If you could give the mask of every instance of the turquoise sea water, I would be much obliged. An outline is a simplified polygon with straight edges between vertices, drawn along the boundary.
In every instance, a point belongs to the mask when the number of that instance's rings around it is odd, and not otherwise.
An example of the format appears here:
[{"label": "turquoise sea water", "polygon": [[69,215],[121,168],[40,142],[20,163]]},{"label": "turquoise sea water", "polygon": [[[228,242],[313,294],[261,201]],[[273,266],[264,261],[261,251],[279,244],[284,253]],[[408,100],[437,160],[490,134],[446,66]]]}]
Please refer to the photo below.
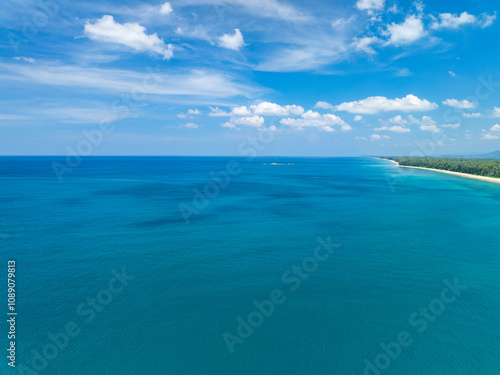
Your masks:
[{"label": "turquoise sea water", "polygon": [[[500,185],[424,171],[399,168],[388,162],[369,158],[301,159],[294,158],[238,159],[228,167],[229,158],[88,158],[58,181],[50,164],[61,157],[9,158],[0,158],[0,248],[4,281],[8,259],[16,259],[17,283],[16,369],[36,368],[38,374],[263,374],[451,374],[500,374]],[[229,182],[222,178],[218,193],[210,174],[229,169],[233,172]],[[264,305],[266,314],[259,313],[254,303],[271,299],[280,304]],[[315,253],[319,239],[329,241],[336,247],[322,248]],[[7,349],[7,325],[4,321],[0,343]],[[213,198],[192,199],[206,188]],[[15,374],[10,370],[4,357],[0,373]],[[178,207],[193,213],[187,224]],[[252,326],[237,328],[250,315]],[[115,274],[132,275],[120,283]],[[448,284],[465,285],[453,293]],[[1,285],[5,297],[6,282]]]}]

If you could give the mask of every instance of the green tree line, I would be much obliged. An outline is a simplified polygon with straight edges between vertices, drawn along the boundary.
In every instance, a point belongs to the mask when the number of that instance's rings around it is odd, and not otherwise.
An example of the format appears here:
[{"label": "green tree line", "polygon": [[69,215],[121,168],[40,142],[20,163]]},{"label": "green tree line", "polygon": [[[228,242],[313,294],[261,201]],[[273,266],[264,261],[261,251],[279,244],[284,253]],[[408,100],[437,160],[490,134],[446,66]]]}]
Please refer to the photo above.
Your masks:
[{"label": "green tree line", "polygon": [[496,177],[500,178],[500,160],[470,159],[466,159],[462,158],[458,159],[444,158],[416,157],[389,157],[388,159],[393,160],[404,166],[410,166],[445,170],[471,174],[489,177]]}]

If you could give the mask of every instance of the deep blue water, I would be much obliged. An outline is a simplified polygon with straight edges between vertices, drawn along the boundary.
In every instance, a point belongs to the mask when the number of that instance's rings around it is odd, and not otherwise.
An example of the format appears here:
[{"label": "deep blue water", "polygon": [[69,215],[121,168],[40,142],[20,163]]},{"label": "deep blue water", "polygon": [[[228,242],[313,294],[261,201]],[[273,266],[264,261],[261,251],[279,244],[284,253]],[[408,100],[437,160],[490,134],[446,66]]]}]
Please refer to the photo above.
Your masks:
[{"label": "deep blue water", "polygon": [[[17,260],[17,366],[36,367],[39,374],[218,374],[419,374],[500,374],[500,185],[418,170],[400,169],[387,161],[365,158],[304,159],[290,158],[241,159],[219,158],[88,158],[58,181],[50,164],[65,159],[56,157],[20,158],[0,158],[0,246],[3,282],[1,288],[5,297],[7,259]],[[229,182],[222,178],[218,193],[210,174],[226,170],[230,161],[235,160]],[[255,301],[269,300],[274,292],[274,302],[265,315],[256,311]],[[8,346],[6,321],[0,339],[4,353]],[[113,270],[121,274],[124,270],[133,280],[116,281]],[[238,326],[243,319],[248,324],[249,314],[255,327],[240,327],[238,336]],[[318,248],[318,238],[328,241],[336,246]],[[192,199],[206,188],[213,197]],[[0,373],[12,374],[4,357]],[[187,224],[178,206],[192,213]],[[447,283],[467,286],[452,291]],[[54,336],[59,337],[59,348],[53,345]],[[69,326],[73,336],[61,333]],[[382,349],[388,345],[392,358]]]}]

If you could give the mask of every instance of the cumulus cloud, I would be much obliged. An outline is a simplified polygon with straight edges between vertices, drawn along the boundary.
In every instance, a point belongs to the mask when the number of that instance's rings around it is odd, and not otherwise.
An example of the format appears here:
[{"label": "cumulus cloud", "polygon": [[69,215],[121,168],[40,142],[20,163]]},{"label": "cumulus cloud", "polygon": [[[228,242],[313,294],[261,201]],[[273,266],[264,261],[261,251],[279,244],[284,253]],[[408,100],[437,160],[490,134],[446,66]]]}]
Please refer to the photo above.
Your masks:
[{"label": "cumulus cloud", "polygon": [[252,112],[248,107],[244,106],[239,106],[241,107],[233,107],[231,113],[232,115],[243,116],[247,116],[252,114]]},{"label": "cumulus cloud", "polygon": [[500,118],[500,108],[496,107],[494,107],[493,114],[492,113],[493,117],[497,117]]},{"label": "cumulus cloud", "polygon": [[152,34],[146,34],[146,28],[136,23],[127,23],[121,24],[115,21],[111,15],[105,15],[94,22],[87,22],[84,27],[84,33],[89,39],[100,42],[113,43],[126,46],[138,52],[147,52],[161,55],[165,59],[170,59],[173,55],[173,46],[170,44],[166,45],[163,40],[158,37],[156,33]]},{"label": "cumulus cloud", "polygon": [[173,12],[173,10],[170,3],[169,2],[165,2],[165,3],[161,5],[159,12],[159,13],[163,15],[167,15]]},{"label": "cumulus cloud", "polygon": [[232,117],[229,121],[222,124],[220,125],[223,127],[227,128],[240,130],[238,126],[239,125],[249,126],[252,127],[256,128],[260,128],[264,126],[264,118],[263,118],[259,116],[246,116],[242,117]]},{"label": "cumulus cloud", "polygon": [[231,113],[225,111],[220,109],[217,107],[213,107],[209,106],[209,108],[211,112],[208,113],[208,116],[215,117],[227,117],[231,116]]},{"label": "cumulus cloud", "polygon": [[239,49],[245,45],[242,33],[241,33],[240,29],[235,29],[235,33],[233,35],[227,34],[225,34],[219,38],[219,46],[229,49],[238,51]]},{"label": "cumulus cloud", "polygon": [[435,121],[431,118],[427,116],[423,116],[421,121],[420,122],[420,130],[425,131],[436,133],[442,132],[441,131],[437,126]]},{"label": "cumulus cloud", "polygon": [[412,131],[408,128],[404,127],[405,126],[394,125],[394,126],[387,127],[389,126],[378,127],[380,128],[375,128],[374,131],[389,131],[397,133],[407,133]]},{"label": "cumulus cloud", "polygon": [[289,126],[298,130],[301,130],[305,127],[315,127],[319,129],[328,132],[332,132],[336,130],[332,126],[340,126],[340,130],[345,132],[353,129],[339,117],[335,115],[331,114],[327,114],[323,115],[317,112],[309,110],[301,115],[301,118],[286,118],[281,120],[280,123],[284,125]]},{"label": "cumulus cloud", "polygon": [[447,99],[442,102],[443,104],[454,108],[467,109],[471,109],[476,107],[476,104],[470,101],[466,100],[462,100],[460,101],[456,99]]},{"label": "cumulus cloud", "polygon": [[283,116],[296,115],[300,115],[304,113],[304,108],[300,106],[294,105],[289,105],[281,106],[277,104],[269,102],[262,102],[256,105],[251,105],[250,108],[254,114],[266,116]]},{"label": "cumulus cloud", "polygon": [[500,125],[498,124],[495,125],[490,128],[490,131],[495,132],[500,132]]},{"label": "cumulus cloud", "polygon": [[260,127],[264,125],[264,118],[260,116],[255,115],[253,116],[233,117],[232,117],[230,121],[232,124],[249,126],[254,127]]},{"label": "cumulus cloud", "polygon": [[402,116],[398,115],[388,120],[389,122],[393,124],[404,125],[408,124],[408,121],[403,118]]},{"label": "cumulus cloud", "polygon": [[423,23],[421,18],[415,15],[411,15],[405,19],[405,21],[401,24],[391,23],[393,24],[388,25],[386,30],[383,34],[390,37],[388,41],[387,40],[387,45],[393,45],[398,46],[411,44],[426,35]]},{"label": "cumulus cloud", "polygon": [[315,104],[314,108],[331,109],[335,108],[334,107],[333,105],[327,102],[321,101],[319,101]]},{"label": "cumulus cloud", "polygon": [[278,104],[269,102],[262,102],[256,105],[246,106],[233,107],[230,112],[223,111],[218,108],[208,107],[212,110],[207,116],[248,116],[252,115],[271,116],[283,117],[293,115],[300,115],[304,113],[304,108],[300,106],[294,105],[286,105],[282,106]]},{"label": "cumulus cloud", "polygon": [[186,112],[188,113],[179,113],[177,116],[177,117],[185,119],[186,118],[193,118],[195,114],[196,115],[200,115],[203,113],[197,109],[190,109]]},{"label": "cumulus cloud", "polygon": [[356,8],[363,11],[373,11],[380,10],[384,9],[385,4],[385,0],[358,0],[356,3]]},{"label": "cumulus cloud", "polygon": [[498,135],[491,134],[490,132],[487,132],[483,134],[482,135],[480,138],[482,140],[495,140],[500,138]]},{"label": "cumulus cloud", "polygon": [[385,97],[379,96],[370,97],[359,101],[350,102],[346,102],[334,107],[335,111],[346,111],[357,114],[374,114],[382,112],[393,111],[411,112],[432,110],[436,109],[438,105],[427,100],[421,99],[416,96],[410,94],[405,97],[393,99],[389,99]]},{"label": "cumulus cloud", "polygon": [[362,120],[363,118],[362,116],[358,115],[357,114],[354,118],[354,122],[355,121],[357,122]]}]

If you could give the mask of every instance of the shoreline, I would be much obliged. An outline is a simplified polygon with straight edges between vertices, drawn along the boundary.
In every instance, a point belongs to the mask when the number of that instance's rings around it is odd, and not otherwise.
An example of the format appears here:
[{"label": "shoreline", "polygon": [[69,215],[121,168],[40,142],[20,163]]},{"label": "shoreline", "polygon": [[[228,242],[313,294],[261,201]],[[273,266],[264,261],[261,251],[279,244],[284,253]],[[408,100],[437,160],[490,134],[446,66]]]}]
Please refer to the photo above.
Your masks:
[{"label": "shoreline", "polygon": [[482,176],[478,175],[470,174],[459,172],[429,168],[412,166],[405,166],[401,165],[397,162],[392,160],[381,158],[377,158],[377,159],[389,161],[393,163],[402,168],[409,168],[422,170],[435,172],[448,174],[460,177],[488,182],[500,184],[500,178]]},{"label": "shoreline", "polygon": [[395,164],[399,166],[399,163],[393,160],[383,158],[377,157],[373,157],[376,159],[388,161]]}]

